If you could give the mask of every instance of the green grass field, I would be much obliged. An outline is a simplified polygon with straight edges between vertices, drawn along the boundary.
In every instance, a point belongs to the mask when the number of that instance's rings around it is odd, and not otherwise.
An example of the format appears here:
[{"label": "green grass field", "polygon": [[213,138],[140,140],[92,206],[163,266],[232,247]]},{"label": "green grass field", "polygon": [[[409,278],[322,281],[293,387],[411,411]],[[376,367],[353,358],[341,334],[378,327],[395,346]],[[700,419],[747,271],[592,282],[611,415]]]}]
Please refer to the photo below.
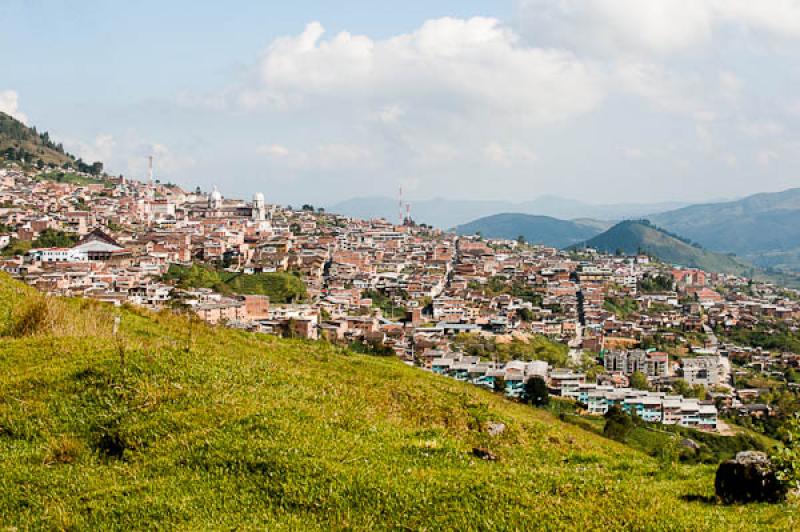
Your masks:
[{"label": "green grass field", "polygon": [[40,174],[37,177],[38,180],[52,181],[56,182],[83,186],[91,184],[104,184],[107,182],[100,178],[90,177],[72,172],[58,171],[54,171],[46,173]]},{"label": "green grass field", "polygon": [[[714,466],[668,464],[559,420],[548,412],[513,403],[479,388],[405,366],[393,358],[356,355],[327,344],[280,339],[194,324],[166,312],[157,314],[85,301],[48,299],[0,275],[0,420],[0,529],[78,529],[82,530],[225,529],[309,530],[320,529],[609,529],[664,530],[797,529],[798,503],[723,507],[712,500]],[[474,458],[471,449],[485,445],[499,457],[495,463]],[[505,422],[506,432],[493,438],[485,431],[489,422]],[[118,335],[111,334],[115,314],[121,317]]]},{"label": "green grass field", "polygon": [[279,304],[302,301],[306,295],[306,286],[300,278],[290,273],[284,272],[247,274],[217,270],[197,264],[188,267],[172,263],[164,277],[164,281],[175,282],[180,288],[210,288],[225,294],[240,294],[265,295],[270,298],[270,302]]}]

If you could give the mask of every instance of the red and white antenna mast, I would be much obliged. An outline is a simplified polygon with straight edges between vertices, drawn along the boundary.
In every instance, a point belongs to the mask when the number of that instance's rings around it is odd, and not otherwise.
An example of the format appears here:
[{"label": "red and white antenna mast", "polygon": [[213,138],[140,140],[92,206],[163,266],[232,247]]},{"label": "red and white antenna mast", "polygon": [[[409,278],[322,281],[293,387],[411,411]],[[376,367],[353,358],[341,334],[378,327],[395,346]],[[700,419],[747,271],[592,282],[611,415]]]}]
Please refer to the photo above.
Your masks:
[{"label": "red and white antenna mast", "polygon": [[398,205],[399,211],[398,210],[399,220],[399,224],[402,225],[404,220],[403,219],[403,205],[404,207],[403,199],[403,195],[402,186],[400,186],[399,189],[398,201]]}]

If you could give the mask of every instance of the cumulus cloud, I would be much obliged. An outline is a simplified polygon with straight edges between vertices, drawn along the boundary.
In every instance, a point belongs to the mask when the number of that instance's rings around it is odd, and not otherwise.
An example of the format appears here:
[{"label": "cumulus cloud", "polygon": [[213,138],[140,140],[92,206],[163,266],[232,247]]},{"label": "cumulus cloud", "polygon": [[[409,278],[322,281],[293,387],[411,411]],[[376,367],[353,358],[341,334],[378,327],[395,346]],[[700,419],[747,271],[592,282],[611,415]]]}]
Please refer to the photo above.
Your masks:
[{"label": "cumulus cloud", "polygon": [[248,107],[270,106],[281,110],[296,107],[319,100],[367,104],[379,109],[378,118],[388,122],[397,120],[406,108],[420,112],[450,108],[460,113],[499,113],[537,124],[555,122],[587,111],[595,107],[605,94],[601,81],[590,66],[567,51],[524,46],[516,33],[496,19],[477,17],[468,20],[444,18],[427,21],[415,31],[382,40],[342,32],[325,40],[323,25],[313,21],[298,35],[276,39],[263,53],[257,65],[259,84],[243,91],[239,100]]},{"label": "cumulus cloud", "polygon": [[28,124],[28,117],[19,110],[19,99],[17,91],[12,90],[4,90],[0,92],[0,112],[3,112],[9,115],[23,123]]},{"label": "cumulus cloud", "polygon": [[[761,186],[797,159],[783,143],[793,142],[800,105],[791,88],[800,78],[782,44],[800,37],[800,0],[520,0],[521,18],[509,24],[489,17],[431,19],[411,31],[379,38],[347,32],[328,34],[320,22],[311,22],[296,33],[272,40],[258,55],[254,50],[247,72],[219,91],[197,96],[185,91],[178,98],[179,105],[210,114],[221,113],[234,124],[239,116],[256,116],[238,143],[246,153],[236,153],[237,164],[260,179],[291,179],[323,171],[332,178],[313,192],[339,198],[371,192],[392,194],[400,183],[410,179],[427,195],[517,196],[519,190],[531,190],[531,165],[536,165],[535,191],[569,194],[602,175],[612,185],[601,190],[611,201],[618,192],[674,199],[677,179],[684,179],[694,194],[714,193],[722,183],[727,187],[733,173],[762,176]],[[650,172],[655,186],[640,188],[639,178],[656,161],[663,162]],[[254,147],[251,138],[280,139]],[[749,187],[741,176],[737,194]],[[299,196],[309,192],[298,184]],[[262,174],[264,164],[274,171]]]}]

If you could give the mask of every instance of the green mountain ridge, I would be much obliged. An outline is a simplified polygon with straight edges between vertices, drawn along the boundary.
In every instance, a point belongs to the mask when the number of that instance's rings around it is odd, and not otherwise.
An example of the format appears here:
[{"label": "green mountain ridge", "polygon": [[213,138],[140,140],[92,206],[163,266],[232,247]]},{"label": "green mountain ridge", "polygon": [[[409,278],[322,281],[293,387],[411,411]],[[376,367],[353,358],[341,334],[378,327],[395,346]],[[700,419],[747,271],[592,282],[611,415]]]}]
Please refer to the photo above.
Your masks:
[{"label": "green mountain ridge", "polygon": [[[0,273],[0,526],[12,529],[268,529],[272,530],[391,529],[720,529],[792,528],[797,523],[793,504],[724,506],[712,502],[714,466],[669,464],[559,420],[548,412],[512,402],[477,387],[406,366],[394,358],[357,355],[326,343],[290,340],[208,326],[168,312],[153,313],[126,306],[116,308],[94,301],[46,297]],[[473,456],[473,447],[486,447],[498,457],[494,462]],[[489,423],[503,423],[506,429],[498,436],[489,436]]]},{"label": "green mountain ridge", "polygon": [[51,141],[47,132],[39,133],[33,128],[29,127],[7,114],[0,112],[0,155],[6,159],[18,161],[24,158],[27,164],[35,164],[37,160],[41,160],[46,164],[61,166],[66,163],[74,163],[76,158],[64,152],[64,147]]},{"label": "green mountain ridge", "polygon": [[800,272],[800,187],[779,192],[755,194],[742,199],[728,202],[694,205],[648,216],[650,220],[662,227],[688,237],[713,251],[734,253],[746,260],[761,267],[792,272]]},{"label": "green mountain ridge", "polygon": [[646,221],[635,221],[629,220],[618,223],[608,230],[574,247],[586,247],[609,253],[616,253],[619,249],[626,254],[647,253],[666,263],[698,268],[709,271],[752,276],[757,270],[731,256],[706,250],[650,224]]},{"label": "green mountain ridge", "polygon": [[592,220],[579,220],[569,221],[546,216],[542,216],[519,213],[503,213],[477,219],[469,223],[457,226],[454,231],[461,235],[480,234],[485,237],[490,238],[515,239],[521,236],[529,243],[561,248],[583,241],[594,236],[603,230],[604,223]]},{"label": "green mountain ridge", "polygon": [[[36,167],[40,169],[50,166],[66,169],[72,169],[97,175],[102,174],[103,166],[101,162],[87,163],[64,150],[63,145],[52,140],[47,132],[38,132],[35,127],[30,127],[5,113],[0,112],[0,161],[13,162],[28,167]],[[74,176],[55,173],[43,177],[47,179],[57,180],[84,179],[80,176]]]}]

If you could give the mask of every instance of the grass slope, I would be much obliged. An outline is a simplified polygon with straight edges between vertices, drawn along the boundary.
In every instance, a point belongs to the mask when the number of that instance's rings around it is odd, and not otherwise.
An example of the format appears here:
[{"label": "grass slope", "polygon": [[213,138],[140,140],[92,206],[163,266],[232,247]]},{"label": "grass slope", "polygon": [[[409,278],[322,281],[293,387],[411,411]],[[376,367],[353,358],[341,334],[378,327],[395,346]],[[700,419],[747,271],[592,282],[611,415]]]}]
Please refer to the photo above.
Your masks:
[{"label": "grass slope", "polygon": [[103,179],[84,175],[72,172],[54,171],[42,174],[37,177],[39,180],[83,186],[93,184],[105,184],[108,182]]},{"label": "grass slope", "polygon": [[51,141],[46,133],[40,134],[35,132],[24,124],[5,113],[0,112],[0,157],[4,156],[6,150],[10,149],[26,153],[26,163],[31,164],[40,159],[46,164],[52,164],[60,166],[66,163],[74,163],[74,158],[62,150],[64,149]]},{"label": "grass slope", "polygon": [[[268,529],[272,530],[355,529],[735,529],[796,528],[797,504],[724,507],[708,501],[713,493],[713,466],[670,465],[556,419],[547,412],[512,403],[487,391],[405,366],[394,359],[355,355],[326,344],[286,340],[203,326],[169,313],[153,314],[129,308],[116,309],[91,301],[50,299],[0,276],[0,382],[0,526],[24,529]],[[475,445],[486,445],[500,457],[496,463],[475,459],[469,452]],[[491,439],[485,430],[488,421],[506,422],[506,432]],[[114,315],[122,317],[117,341],[111,332]],[[191,333],[191,352],[185,349]]]},{"label": "grass slope", "polygon": [[517,213],[504,213],[481,218],[454,228],[457,233],[463,235],[470,235],[478,233],[487,238],[515,239],[519,236],[523,236],[527,242],[561,248],[586,240],[598,234],[601,230],[592,225],[573,221],[562,220],[546,216],[541,216]]},{"label": "grass slope", "polygon": [[304,299],[307,292],[306,286],[300,278],[290,273],[281,272],[246,274],[215,270],[198,264],[194,264],[188,267],[175,264],[171,264],[163,280],[176,282],[180,288],[211,288],[223,293],[230,293],[250,295],[267,295],[272,303],[287,303]]}]

